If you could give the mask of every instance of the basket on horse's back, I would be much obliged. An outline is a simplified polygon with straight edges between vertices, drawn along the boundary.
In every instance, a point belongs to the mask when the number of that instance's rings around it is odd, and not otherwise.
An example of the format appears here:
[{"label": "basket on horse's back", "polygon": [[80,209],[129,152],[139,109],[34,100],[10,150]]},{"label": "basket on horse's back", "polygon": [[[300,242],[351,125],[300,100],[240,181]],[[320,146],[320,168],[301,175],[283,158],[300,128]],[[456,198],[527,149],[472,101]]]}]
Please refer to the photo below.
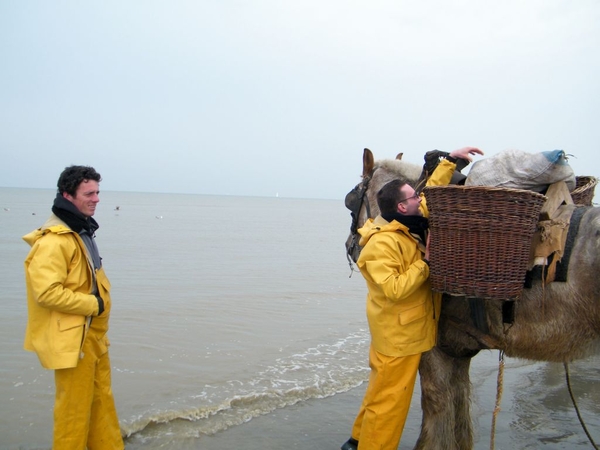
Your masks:
[{"label": "basket on horse's back", "polygon": [[449,185],[425,187],[424,191],[427,202],[431,237],[430,260],[430,280],[432,289],[454,295],[481,298],[506,299],[518,299],[523,288],[530,254],[532,238],[538,222],[540,211],[546,199],[544,195],[528,190],[479,186],[463,186]]},{"label": "basket on horse's back", "polygon": [[597,178],[590,176],[576,176],[576,187],[571,193],[572,199],[574,203],[578,205],[591,206],[595,191],[595,188],[598,182]]}]

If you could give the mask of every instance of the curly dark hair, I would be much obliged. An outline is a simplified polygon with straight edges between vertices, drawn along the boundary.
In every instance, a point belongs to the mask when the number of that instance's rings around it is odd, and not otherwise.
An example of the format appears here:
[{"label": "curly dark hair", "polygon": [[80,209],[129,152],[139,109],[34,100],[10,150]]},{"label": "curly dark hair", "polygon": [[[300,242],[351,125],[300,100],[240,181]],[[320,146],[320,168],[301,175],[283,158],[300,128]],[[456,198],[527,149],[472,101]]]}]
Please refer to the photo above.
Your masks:
[{"label": "curly dark hair", "polygon": [[66,167],[60,176],[57,183],[58,191],[61,195],[65,192],[72,196],[75,196],[78,186],[84,181],[93,180],[99,182],[101,181],[101,176],[93,167],[73,165],[72,166]]}]

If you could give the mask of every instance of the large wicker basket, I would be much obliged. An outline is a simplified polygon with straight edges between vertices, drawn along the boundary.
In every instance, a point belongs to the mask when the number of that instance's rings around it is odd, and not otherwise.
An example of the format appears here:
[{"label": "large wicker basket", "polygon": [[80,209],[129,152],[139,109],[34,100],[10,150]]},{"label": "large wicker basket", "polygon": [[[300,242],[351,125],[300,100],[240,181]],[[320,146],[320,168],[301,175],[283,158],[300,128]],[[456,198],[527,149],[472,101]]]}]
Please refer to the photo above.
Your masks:
[{"label": "large wicker basket", "polygon": [[571,192],[571,196],[574,203],[578,205],[591,206],[595,191],[595,187],[598,182],[597,178],[589,176],[576,176],[576,185],[575,189]]},{"label": "large wicker basket", "polygon": [[537,227],[540,210],[547,197],[532,191],[493,187],[448,185],[444,186],[426,187],[424,191],[428,207],[431,239],[430,254],[430,281],[433,290],[468,297],[499,299],[518,299],[523,289],[533,235]]}]

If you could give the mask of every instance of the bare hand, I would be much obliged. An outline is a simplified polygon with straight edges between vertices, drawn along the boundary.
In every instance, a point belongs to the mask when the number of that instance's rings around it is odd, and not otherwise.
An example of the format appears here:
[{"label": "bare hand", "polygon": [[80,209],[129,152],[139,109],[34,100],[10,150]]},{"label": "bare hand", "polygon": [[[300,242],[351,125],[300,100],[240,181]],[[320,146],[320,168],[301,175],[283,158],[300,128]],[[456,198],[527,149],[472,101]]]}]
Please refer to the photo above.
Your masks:
[{"label": "bare hand", "polygon": [[474,147],[465,147],[460,149],[452,151],[448,156],[458,159],[464,159],[470,162],[472,161],[472,157],[469,155],[476,155],[474,154],[484,155],[483,151],[478,148]]}]

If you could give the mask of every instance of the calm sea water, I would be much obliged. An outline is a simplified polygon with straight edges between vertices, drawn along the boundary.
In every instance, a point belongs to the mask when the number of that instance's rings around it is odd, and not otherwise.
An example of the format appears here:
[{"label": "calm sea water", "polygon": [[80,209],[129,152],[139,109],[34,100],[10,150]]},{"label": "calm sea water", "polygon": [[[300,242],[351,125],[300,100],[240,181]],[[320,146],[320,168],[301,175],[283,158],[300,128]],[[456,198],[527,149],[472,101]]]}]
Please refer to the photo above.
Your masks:
[{"label": "calm sea water", "polygon": [[[351,274],[342,248],[349,228],[349,214],[342,201],[139,193],[103,192],[96,218],[101,225],[96,238],[114,291],[110,333],[114,393],[127,448],[205,448],[212,436],[235,437],[241,425],[260,417],[276,420],[286,411],[344,394],[347,420],[338,431],[342,437],[349,433],[368,374],[367,359],[369,339],[364,310],[365,285],[360,273]],[[41,225],[49,214],[54,192],[46,190],[0,188],[0,277],[2,281],[0,325],[0,449],[49,449],[52,434],[53,372],[42,370],[34,354],[21,350],[26,319],[23,262],[29,248],[20,237]],[[496,423],[496,448],[591,448],[569,400],[561,365],[507,360],[502,408]],[[484,351],[473,360],[474,414],[478,429],[477,448],[489,448],[489,431],[496,394],[498,353]],[[589,431],[600,441],[600,389],[597,357],[571,366],[571,381]],[[244,449],[283,448],[266,437],[264,428],[246,428],[244,436]],[[420,424],[418,386],[402,446],[415,442]],[[303,439],[315,445],[303,432],[294,437],[301,444]],[[316,407],[316,414],[326,419],[328,409]],[[340,448],[323,441],[320,448]]]}]

